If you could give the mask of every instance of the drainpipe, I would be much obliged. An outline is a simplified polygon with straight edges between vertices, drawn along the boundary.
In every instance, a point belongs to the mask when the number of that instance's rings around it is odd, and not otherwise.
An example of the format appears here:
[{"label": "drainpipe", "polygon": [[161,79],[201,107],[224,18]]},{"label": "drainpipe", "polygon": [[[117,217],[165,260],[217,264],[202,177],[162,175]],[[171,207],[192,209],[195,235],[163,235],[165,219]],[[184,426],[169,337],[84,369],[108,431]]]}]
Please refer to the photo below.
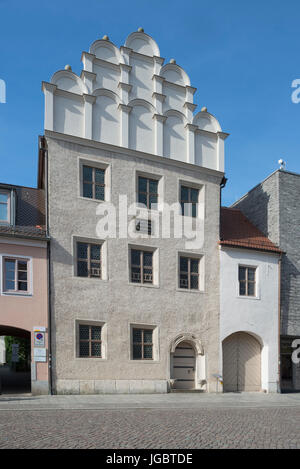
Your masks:
[{"label": "drainpipe", "polygon": [[281,333],[281,275],[282,257],[282,253],[281,253],[278,260],[278,391],[281,392],[281,353],[280,355],[281,349],[280,343]]},{"label": "drainpipe", "polygon": [[[216,390],[218,394],[218,388],[219,380],[222,385],[223,385],[223,380],[222,361],[221,357],[223,356],[222,351],[222,344],[220,338],[220,320],[221,300],[221,296],[219,293],[219,311],[218,322],[218,326],[219,354],[219,372],[222,374],[215,375],[215,376],[217,380],[217,388]],[[228,179],[224,176],[223,175],[220,185],[220,192],[219,213],[219,242],[221,239],[221,217],[222,197],[222,189],[225,188]],[[220,274],[219,275],[221,275],[220,256],[220,244],[219,246],[219,258],[218,256],[219,262],[219,270]],[[219,277],[219,290],[220,288],[220,276]]]},{"label": "drainpipe", "polygon": [[[49,371],[49,386],[50,394],[53,395],[53,389],[52,366],[52,334],[51,336],[52,328],[52,324],[51,317],[52,319],[51,308],[51,281],[50,256],[51,252],[50,247],[50,239],[47,243],[47,256],[48,268],[47,279],[48,301],[48,349]],[[45,186],[46,212],[46,229],[47,237],[49,237],[49,213],[48,190],[48,156],[47,145],[46,140],[44,136],[39,136],[39,149],[42,154],[45,174]]]},{"label": "drainpipe", "polygon": [[222,189],[225,188],[226,184],[228,179],[224,176],[223,177],[220,184],[220,202],[219,219],[219,239],[221,239],[221,230],[220,232],[221,226],[221,215],[222,197]]}]

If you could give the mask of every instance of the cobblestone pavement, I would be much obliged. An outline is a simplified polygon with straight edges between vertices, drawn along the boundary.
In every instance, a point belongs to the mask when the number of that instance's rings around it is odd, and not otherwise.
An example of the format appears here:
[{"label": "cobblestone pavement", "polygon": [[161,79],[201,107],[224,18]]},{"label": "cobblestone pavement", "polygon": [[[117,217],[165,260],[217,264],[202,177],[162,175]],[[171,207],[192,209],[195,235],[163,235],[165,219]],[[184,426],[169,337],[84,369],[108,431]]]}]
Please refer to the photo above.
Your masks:
[{"label": "cobblestone pavement", "polygon": [[[5,400],[0,399],[0,448],[106,448],[117,449],[122,448],[139,449],[144,448],[167,449],[216,448],[300,448],[300,406],[298,400],[286,406],[282,405],[258,406],[233,406],[219,405],[213,408],[213,399],[208,407],[201,406],[188,408],[189,398],[178,400],[186,403],[186,407],[177,403],[177,409],[165,404],[164,408],[91,408],[79,409],[73,403],[73,408],[65,409],[50,408],[46,409],[32,408],[27,404],[25,409],[12,400]],[[2,404],[10,402],[9,407]],[[197,402],[193,397],[190,402]]]}]

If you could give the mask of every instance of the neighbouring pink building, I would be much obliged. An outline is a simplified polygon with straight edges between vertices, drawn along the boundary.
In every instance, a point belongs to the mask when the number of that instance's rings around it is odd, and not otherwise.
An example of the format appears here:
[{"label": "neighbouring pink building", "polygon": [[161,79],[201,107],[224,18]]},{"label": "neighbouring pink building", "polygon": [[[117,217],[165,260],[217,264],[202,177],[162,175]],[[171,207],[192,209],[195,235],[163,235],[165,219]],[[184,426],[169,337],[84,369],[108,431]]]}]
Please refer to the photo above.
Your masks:
[{"label": "neighbouring pink building", "polygon": [[48,239],[46,227],[46,210],[44,190],[40,189],[4,184],[0,184],[0,336],[9,336],[29,338],[31,346],[31,393],[36,394],[49,394],[49,360],[48,337],[48,295],[47,291],[48,277]]}]

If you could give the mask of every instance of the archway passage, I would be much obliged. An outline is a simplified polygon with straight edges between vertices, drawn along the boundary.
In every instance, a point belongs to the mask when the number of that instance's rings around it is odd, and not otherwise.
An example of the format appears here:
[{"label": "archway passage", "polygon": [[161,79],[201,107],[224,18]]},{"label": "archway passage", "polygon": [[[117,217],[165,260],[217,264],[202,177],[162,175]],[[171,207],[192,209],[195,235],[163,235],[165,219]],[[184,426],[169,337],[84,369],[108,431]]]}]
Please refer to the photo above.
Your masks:
[{"label": "archway passage", "polygon": [[3,394],[10,394],[31,393],[31,343],[30,332],[22,329],[0,325],[0,337],[4,337],[5,350],[4,354],[6,359],[0,365],[0,392]]},{"label": "archway passage", "polygon": [[261,344],[251,335],[244,332],[237,332],[226,338],[223,342],[223,388],[224,392],[259,391],[261,390]]},{"label": "archway passage", "polygon": [[176,348],[173,357],[173,369],[172,378],[175,380],[173,388],[176,389],[187,389],[185,390],[195,389],[195,370],[196,364],[195,355],[195,351],[191,344],[187,342],[181,342]]}]

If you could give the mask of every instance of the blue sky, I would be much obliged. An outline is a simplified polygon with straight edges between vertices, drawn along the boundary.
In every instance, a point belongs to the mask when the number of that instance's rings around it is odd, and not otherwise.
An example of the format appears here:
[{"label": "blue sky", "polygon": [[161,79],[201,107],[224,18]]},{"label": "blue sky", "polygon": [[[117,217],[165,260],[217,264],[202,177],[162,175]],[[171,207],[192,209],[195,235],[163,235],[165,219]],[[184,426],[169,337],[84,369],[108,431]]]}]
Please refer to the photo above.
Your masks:
[{"label": "blue sky", "polygon": [[279,157],[286,160],[288,170],[300,173],[300,105],[291,102],[292,81],[300,77],[300,49],[299,44],[300,22],[300,2],[296,0],[253,0],[249,2],[237,0],[191,1],[165,0],[88,0],[84,1],[68,0],[45,2],[33,0],[0,0],[0,79],[5,80],[7,88],[7,103],[0,106],[0,181],[29,186],[36,186],[38,135],[43,133],[43,95],[41,91],[41,80],[49,81],[52,74],[69,63],[77,74],[81,69],[81,52],[88,49],[94,40],[107,34],[117,46],[123,45],[128,34],[140,26],[157,41],[162,55],[167,61],[173,57],[189,74],[193,86],[198,88],[194,99],[199,109],[204,106],[218,118],[224,131],[231,133],[226,142],[226,175],[228,182],[223,194],[223,205],[229,205],[277,168]]}]

